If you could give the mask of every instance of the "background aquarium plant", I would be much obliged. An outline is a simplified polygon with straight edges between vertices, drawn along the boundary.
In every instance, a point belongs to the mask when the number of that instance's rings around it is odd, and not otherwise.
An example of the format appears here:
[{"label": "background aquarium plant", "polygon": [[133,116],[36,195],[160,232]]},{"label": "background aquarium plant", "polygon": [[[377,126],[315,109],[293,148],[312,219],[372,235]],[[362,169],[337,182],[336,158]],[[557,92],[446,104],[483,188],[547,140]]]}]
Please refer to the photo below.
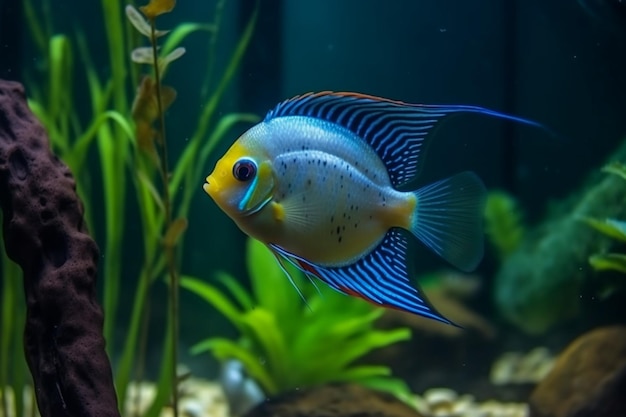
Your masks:
[{"label": "background aquarium plant", "polygon": [[[380,330],[375,327],[376,320],[383,314],[383,310],[338,293],[321,283],[307,282],[302,273],[289,264],[288,269],[293,283],[288,280],[274,256],[265,245],[249,238],[246,253],[246,261],[253,291],[246,290],[238,280],[227,274],[219,274],[220,288],[193,277],[182,277],[181,285],[206,300],[235,326],[240,335],[236,340],[214,336],[195,345],[191,350],[196,354],[211,351],[219,360],[237,359],[242,363],[251,377],[258,381],[266,394],[271,395],[297,388],[304,388],[330,382],[354,381],[393,392],[406,399],[410,396],[405,383],[390,376],[391,372],[387,366],[363,364],[358,361],[371,351],[410,338],[409,329]],[[295,288],[299,291],[301,298],[294,296]]]},{"label": "background aquarium plant", "polygon": [[[451,409],[505,415],[505,404],[519,414],[572,407],[567,398],[581,398],[585,406],[615,398],[602,381],[617,381],[601,362],[569,361],[562,352],[578,338],[590,341],[582,358],[611,357],[614,372],[623,372],[626,361],[618,348],[625,339],[624,230],[626,191],[623,168],[626,163],[626,5],[616,0],[483,0],[479,3],[426,0],[259,0],[158,1],[142,12],[149,1],[104,0],[88,2],[27,0],[0,2],[0,77],[23,81],[31,107],[50,135],[52,149],[73,171],[85,209],[85,220],[101,251],[98,296],[105,313],[104,330],[122,414],[156,416],[174,405],[226,412],[224,395],[218,383],[221,363],[235,358],[268,398],[282,400],[285,392],[308,393],[335,380],[389,390],[429,417]],[[476,171],[491,192],[485,214],[486,257],[471,277],[439,271],[448,266],[417,244],[412,253],[416,286],[422,287],[436,307],[473,319],[461,329],[374,307],[310,282],[292,270],[300,295],[261,244],[248,239],[201,189],[206,176],[235,139],[280,101],[306,91],[358,91],[413,103],[478,105],[534,120],[557,132],[556,138],[539,130],[474,115],[456,115],[440,125],[428,150],[415,188],[464,170]],[[2,251],[0,285],[0,416],[32,416],[33,394],[21,347],[25,310],[21,272]],[[452,275],[473,288],[457,298],[422,277]],[[590,383],[583,388],[549,384],[570,369],[589,369],[579,380]],[[612,329],[610,343],[594,338],[606,328]],[[551,393],[574,392],[550,402]],[[24,392],[24,401],[13,401],[15,393]]]}]

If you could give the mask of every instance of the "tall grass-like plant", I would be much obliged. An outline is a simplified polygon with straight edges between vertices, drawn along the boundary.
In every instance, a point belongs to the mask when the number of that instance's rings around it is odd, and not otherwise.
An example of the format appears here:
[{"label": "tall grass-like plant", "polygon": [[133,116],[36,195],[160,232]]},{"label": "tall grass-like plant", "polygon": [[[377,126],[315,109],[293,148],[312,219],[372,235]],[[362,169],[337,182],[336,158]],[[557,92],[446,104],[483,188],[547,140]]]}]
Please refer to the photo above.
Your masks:
[{"label": "tall grass-like plant", "polygon": [[[215,146],[235,124],[257,122],[258,116],[244,113],[233,113],[217,117],[217,108],[237,70],[252,36],[256,20],[256,11],[251,17],[222,71],[214,61],[214,51],[225,0],[217,0],[215,21],[207,23],[181,23],[170,31],[158,54],[139,48],[135,31],[125,17],[125,3],[120,0],[101,0],[102,24],[106,31],[108,49],[100,52],[108,56],[108,72],[97,71],[91,56],[90,37],[78,27],[73,35],[55,32],[51,12],[55,6],[47,0],[38,8],[32,0],[24,0],[23,5],[33,43],[44,58],[41,63],[45,78],[31,76],[27,86],[30,106],[47,129],[56,154],[68,164],[76,178],[78,191],[85,205],[87,225],[93,234],[95,218],[103,218],[102,236],[95,236],[103,251],[102,277],[105,318],[104,331],[110,353],[116,329],[120,323],[129,324],[114,371],[120,406],[124,409],[129,382],[133,377],[141,380],[147,333],[150,288],[162,278],[176,276],[176,252],[182,248],[184,227],[194,193],[198,188],[206,162]],[[208,67],[216,80],[199,80],[198,84],[210,85],[201,96],[204,103],[199,112],[195,129],[177,161],[164,163],[162,157],[167,151],[162,116],[173,91],[154,81],[139,82],[139,66],[131,64],[131,57],[157,59],[156,70],[175,56],[180,45],[190,34],[203,33],[211,36]],[[126,216],[134,209],[139,213],[144,250],[133,257],[142,257],[142,264],[136,284],[130,319],[119,317],[118,304],[122,276],[127,269],[122,260],[122,253],[133,250],[125,239]],[[168,401],[176,383],[173,371],[176,365],[176,280],[169,279],[169,290],[173,292],[163,344],[163,358],[157,384],[157,395],[146,416],[157,416]],[[0,349],[0,383],[22,384],[27,378],[14,378],[9,367],[11,352],[21,351],[21,338],[5,338],[3,334],[16,334],[22,330],[23,305],[14,297],[12,303],[3,303]],[[138,90],[148,102],[157,97],[155,123],[159,133],[147,142],[145,111],[154,111],[155,107],[141,105],[141,94],[133,102],[131,93]],[[150,40],[157,38],[149,21],[155,17],[154,11],[175,2],[152,1],[146,6]],[[3,298],[18,293],[15,280],[3,280]],[[77,92],[88,92],[89,107],[79,105]],[[98,198],[104,202],[100,217],[93,202]],[[127,199],[129,187],[133,187],[136,202]],[[87,160],[94,155],[99,159],[96,165]],[[12,351],[9,340],[16,340],[16,347]],[[148,146],[155,146],[152,156]],[[10,268],[10,264],[3,262],[3,268]],[[125,282],[132,282],[132,277],[125,277]],[[7,316],[13,320],[8,326]]]},{"label": "tall grass-like plant", "polygon": [[[3,240],[0,239],[2,286],[0,290],[0,415],[5,416],[13,415],[24,416],[24,403],[20,400],[27,384],[33,385],[29,374],[23,351],[23,336],[25,320],[25,312],[26,308],[20,267],[9,259],[6,253]],[[0,212],[0,224],[3,216]]]},{"label": "tall grass-like plant", "polygon": [[[161,241],[165,258],[167,273],[169,277],[169,313],[167,331],[169,341],[165,350],[170,368],[169,378],[164,378],[171,386],[171,397],[174,416],[178,417],[178,394],[176,368],[178,355],[179,319],[178,282],[178,267],[176,259],[176,244],[187,226],[187,218],[172,219],[172,203],[169,186],[169,175],[168,146],[166,138],[165,109],[174,101],[176,94],[175,89],[162,85],[162,77],[169,63],[182,56],[186,50],[180,46],[164,56],[159,56],[157,38],[168,33],[156,29],[155,18],[174,9],[175,0],[151,0],[149,4],[139,8],[148,20],[144,20],[136,9],[130,5],[126,7],[126,15],[138,32],[150,39],[150,47],[139,47],[133,50],[131,55],[134,62],[152,65],[153,75],[143,77],[132,108],[137,146],[147,156],[147,162],[137,161],[138,167],[137,175],[147,179],[155,168],[161,181],[161,193],[152,195],[155,204],[160,208],[164,233]],[[157,128],[152,128],[156,122]]]},{"label": "tall grass-like plant", "polygon": [[236,359],[243,364],[248,374],[258,382],[267,394],[275,394],[290,389],[301,388],[336,381],[354,381],[368,386],[393,392],[407,401],[411,395],[404,382],[390,376],[390,369],[383,365],[368,365],[358,362],[370,351],[410,338],[410,331],[406,329],[382,330],[375,328],[374,324],[384,311],[361,300],[346,297],[324,285],[317,288],[309,284],[301,273],[288,265],[289,272],[308,303],[304,304],[271,253],[262,243],[249,238],[246,258],[252,289],[249,293],[232,275],[218,274],[219,287],[190,276],[182,276],[181,286],[200,296],[232,323],[241,335],[237,340],[220,337],[212,337],[195,345],[191,350],[197,354],[209,351],[219,360]]}]

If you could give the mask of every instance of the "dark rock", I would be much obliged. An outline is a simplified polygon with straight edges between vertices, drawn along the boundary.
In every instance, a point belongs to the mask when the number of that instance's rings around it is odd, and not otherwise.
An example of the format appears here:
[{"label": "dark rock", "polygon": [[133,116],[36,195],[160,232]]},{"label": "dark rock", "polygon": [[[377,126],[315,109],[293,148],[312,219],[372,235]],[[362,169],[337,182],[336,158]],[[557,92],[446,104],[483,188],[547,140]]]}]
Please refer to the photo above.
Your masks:
[{"label": "dark rock", "polygon": [[27,307],[27,317],[24,337],[27,362],[33,377],[39,410],[43,417],[82,416],[119,416],[109,360],[105,352],[105,342],[102,335],[103,315],[95,297],[98,248],[86,231],[83,219],[83,207],[75,191],[75,182],[70,171],[51,151],[46,133],[27,106],[23,87],[17,83],[0,80],[0,202],[3,212],[3,232],[8,256],[22,267]]},{"label": "dark rock", "polygon": [[553,369],[532,393],[529,403],[532,417],[626,417],[626,326],[610,326],[591,331],[574,340],[558,358]]},{"label": "dark rock", "polygon": [[270,417],[274,416],[287,417],[423,417],[417,411],[390,394],[373,390],[354,384],[330,384],[321,387],[311,388],[289,392],[263,402],[247,413],[244,417]]}]

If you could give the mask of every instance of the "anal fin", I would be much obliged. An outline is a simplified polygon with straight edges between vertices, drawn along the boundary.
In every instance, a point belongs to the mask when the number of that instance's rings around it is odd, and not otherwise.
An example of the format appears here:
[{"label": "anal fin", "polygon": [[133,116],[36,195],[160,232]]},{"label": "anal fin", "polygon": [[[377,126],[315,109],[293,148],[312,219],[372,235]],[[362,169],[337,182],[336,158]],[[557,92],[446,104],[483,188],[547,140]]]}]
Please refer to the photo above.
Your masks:
[{"label": "anal fin", "polygon": [[449,324],[453,324],[435,310],[420,291],[411,285],[407,260],[408,240],[405,232],[400,229],[390,229],[379,245],[372,251],[355,262],[345,266],[331,267],[316,265],[273,245],[273,249],[284,256],[305,273],[317,277],[334,289],[349,295],[360,297],[374,304],[415,314]]}]

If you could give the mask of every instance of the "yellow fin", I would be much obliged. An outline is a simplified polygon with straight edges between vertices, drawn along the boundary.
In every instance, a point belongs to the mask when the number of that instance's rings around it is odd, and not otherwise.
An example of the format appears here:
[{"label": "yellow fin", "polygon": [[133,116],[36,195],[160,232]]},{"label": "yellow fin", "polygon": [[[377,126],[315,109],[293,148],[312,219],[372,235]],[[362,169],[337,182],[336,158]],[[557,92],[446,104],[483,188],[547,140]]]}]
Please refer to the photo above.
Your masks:
[{"label": "yellow fin", "polygon": [[285,212],[284,208],[281,203],[272,202],[272,210],[274,219],[279,222],[283,222],[285,218]]}]

